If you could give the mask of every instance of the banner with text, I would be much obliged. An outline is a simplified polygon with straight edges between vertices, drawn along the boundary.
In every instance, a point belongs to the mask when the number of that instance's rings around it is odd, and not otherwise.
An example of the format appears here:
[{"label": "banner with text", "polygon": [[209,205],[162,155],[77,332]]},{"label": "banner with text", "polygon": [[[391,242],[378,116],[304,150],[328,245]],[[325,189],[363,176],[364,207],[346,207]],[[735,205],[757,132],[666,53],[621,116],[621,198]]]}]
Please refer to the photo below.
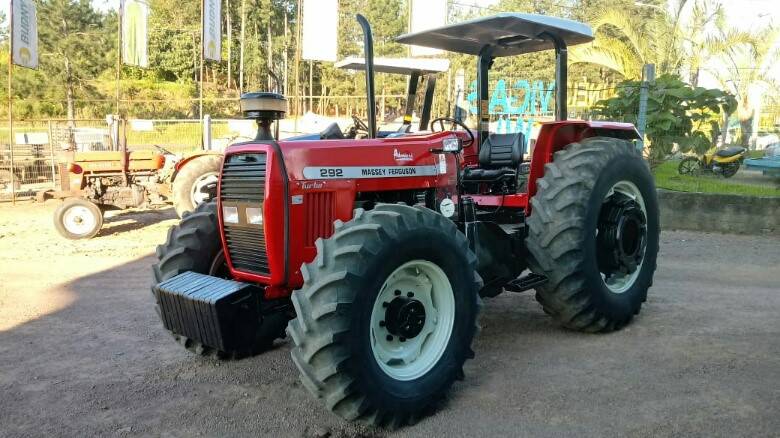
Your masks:
[{"label": "banner with text", "polygon": [[203,46],[202,47],[204,59],[216,61],[221,61],[221,0],[203,0],[203,12],[202,35]]},{"label": "banner with text", "polygon": [[35,69],[38,67],[38,44],[37,25],[36,8],[33,0],[12,0],[11,7],[12,22],[11,25],[13,54],[12,55],[12,63],[24,67]]},{"label": "banner with text", "polygon": [[302,50],[302,57],[306,60],[318,60],[335,62],[337,58],[338,0],[304,0],[303,5]]},{"label": "banner with text", "polygon": [[148,67],[148,28],[149,6],[145,1],[135,0],[123,0],[121,4],[122,21],[121,25],[122,31],[122,60],[124,64],[136,66],[144,68]]},{"label": "banner with text", "polygon": [[[446,25],[447,13],[447,0],[411,0],[410,32],[419,32]],[[411,56],[424,56],[441,54],[442,50],[419,46],[411,46]]]}]

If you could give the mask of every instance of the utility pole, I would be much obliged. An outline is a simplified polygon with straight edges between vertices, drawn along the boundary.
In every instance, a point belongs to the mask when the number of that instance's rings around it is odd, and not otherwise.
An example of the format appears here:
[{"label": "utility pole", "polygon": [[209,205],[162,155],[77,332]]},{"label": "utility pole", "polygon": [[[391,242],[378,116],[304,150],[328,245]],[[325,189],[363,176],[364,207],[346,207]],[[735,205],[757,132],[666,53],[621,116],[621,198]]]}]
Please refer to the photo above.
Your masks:
[{"label": "utility pole", "polygon": [[202,124],[203,116],[203,85],[204,63],[204,35],[205,31],[204,26],[204,2],[207,0],[201,0],[201,4],[200,17],[201,15],[200,24],[201,31],[200,38],[200,46],[199,69],[199,119]]},{"label": "utility pole", "polygon": [[116,92],[115,113],[117,117],[119,117],[120,107],[120,86],[122,55],[122,33],[123,5],[124,2],[120,2],[119,6],[118,23],[117,50],[116,79]]},{"label": "utility pole", "polygon": [[273,60],[272,51],[272,35],[271,20],[269,19],[267,23],[267,67],[268,71],[267,80],[267,90],[270,91],[273,89],[273,84],[272,71],[273,73],[272,64]]},{"label": "utility pole", "polygon": [[244,61],[245,39],[246,6],[246,0],[241,0],[241,14],[240,37],[240,57],[239,64],[240,62],[239,71],[239,90],[242,94],[244,90]]},{"label": "utility pole", "polygon": [[298,120],[300,113],[301,102],[300,99],[300,65],[301,51],[302,19],[301,0],[297,0],[297,9],[296,32],[296,54],[294,74],[295,78],[295,112],[296,116],[294,124],[294,130],[298,133]]},{"label": "utility pole", "polygon": [[230,6],[230,0],[226,0],[226,11],[227,41],[228,48],[227,61],[227,86],[230,90],[232,83],[232,22]]},{"label": "utility pole", "polygon": [[282,92],[283,94],[288,92],[288,47],[289,43],[288,32],[288,11],[285,7],[284,14],[284,33],[283,56],[283,63],[284,67],[283,76],[283,88]]},{"label": "utility pole", "polygon": [[[15,205],[15,197],[16,193],[15,184],[14,161],[14,146],[13,123],[13,103],[12,84],[13,62],[13,40],[14,36],[13,31],[13,2],[9,2],[9,33],[8,76],[8,127],[10,163],[10,180],[12,200],[12,205]],[[50,142],[52,141],[50,137]]]},{"label": "utility pole", "polygon": [[646,126],[647,106],[649,91],[649,83],[655,80],[655,64],[645,64],[643,70],[643,78],[640,90],[639,110],[637,128],[640,135],[640,139],[636,147],[641,151],[644,149],[644,138]]}]

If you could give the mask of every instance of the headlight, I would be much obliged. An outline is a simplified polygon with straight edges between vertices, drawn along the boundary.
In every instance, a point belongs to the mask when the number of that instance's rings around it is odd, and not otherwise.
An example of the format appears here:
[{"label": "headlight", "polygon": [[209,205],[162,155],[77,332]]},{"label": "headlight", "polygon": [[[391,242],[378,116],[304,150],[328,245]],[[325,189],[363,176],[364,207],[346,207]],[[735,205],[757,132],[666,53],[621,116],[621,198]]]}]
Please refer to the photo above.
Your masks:
[{"label": "headlight", "polygon": [[222,209],[223,222],[227,223],[238,224],[239,222],[238,210],[237,207],[229,206],[223,206]]},{"label": "headlight", "polygon": [[263,225],[263,219],[262,208],[252,207],[250,208],[246,208],[246,219],[249,224],[258,225]]},{"label": "headlight", "polygon": [[458,138],[445,138],[442,143],[442,150],[446,152],[459,152],[462,147],[462,141]]}]

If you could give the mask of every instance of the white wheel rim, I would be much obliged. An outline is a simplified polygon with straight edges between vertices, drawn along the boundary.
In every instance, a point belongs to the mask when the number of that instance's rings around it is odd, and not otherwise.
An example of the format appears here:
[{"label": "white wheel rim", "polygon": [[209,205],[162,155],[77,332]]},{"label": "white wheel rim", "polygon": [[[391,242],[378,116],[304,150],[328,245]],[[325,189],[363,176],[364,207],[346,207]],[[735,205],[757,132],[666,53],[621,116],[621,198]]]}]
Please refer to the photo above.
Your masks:
[{"label": "white wheel rim", "polygon": [[[452,333],[455,317],[455,300],[452,287],[444,271],[435,264],[425,260],[414,260],[404,264],[391,273],[384,283],[375,301],[371,316],[371,328],[370,339],[373,355],[380,368],[389,376],[397,380],[406,381],[413,380],[423,376],[435,366],[445,351]],[[386,315],[386,303],[390,303],[399,296],[396,291],[400,291],[402,295],[419,301],[425,309],[425,321],[419,334],[402,342],[400,336],[391,334],[384,322]],[[411,292],[413,297],[407,296]]]},{"label": "white wheel rim", "polygon": [[203,175],[196,179],[196,180],[193,184],[191,192],[191,201],[194,207],[209,200],[208,193],[204,190],[207,186],[218,183],[218,174],[215,172],[211,172]]},{"label": "white wheel rim", "polygon": [[[613,274],[607,279],[605,273],[600,273],[602,280],[608,289],[613,293],[620,294],[625,292],[633,286],[637,279],[642,268],[646,251],[646,244],[642,249],[642,255],[641,260],[634,271],[629,274]],[[632,199],[639,205],[642,212],[647,219],[647,212],[644,200],[638,187],[633,183],[629,181],[619,181],[610,189],[604,199],[604,203],[615,193],[620,193]]]},{"label": "white wheel rim", "polygon": [[82,235],[87,234],[93,230],[97,222],[92,212],[88,208],[78,205],[67,209],[63,216],[63,225],[68,232],[77,235]]}]

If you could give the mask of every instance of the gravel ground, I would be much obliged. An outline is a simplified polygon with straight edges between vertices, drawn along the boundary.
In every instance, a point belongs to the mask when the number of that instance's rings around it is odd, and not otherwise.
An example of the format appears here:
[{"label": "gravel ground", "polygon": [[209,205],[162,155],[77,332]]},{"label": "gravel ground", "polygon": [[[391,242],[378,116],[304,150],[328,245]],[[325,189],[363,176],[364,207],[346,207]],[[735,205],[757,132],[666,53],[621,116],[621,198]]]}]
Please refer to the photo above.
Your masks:
[{"label": "gravel ground", "polygon": [[119,213],[108,219],[102,235],[89,241],[72,242],[59,238],[50,222],[55,203],[0,206],[0,436],[422,436],[779,436],[780,417],[780,239],[679,232],[663,232],[660,264],[648,302],[634,323],[620,332],[606,335],[586,335],[559,329],[541,310],[530,294],[505,294],[487,302],[481,319],[483,330],[476,341],[476,359],[466,363],[466,380],[455,385],[443,409],[416,425],[393,432],[370,430],[344,423],[324,410],[299,384],[286,341],[266,354],[242,361],[218,362],[192,356],[166,335],[152,307],[150,268],[154,246],[164,239],[167,227],[177,222],[171,210]]}]

